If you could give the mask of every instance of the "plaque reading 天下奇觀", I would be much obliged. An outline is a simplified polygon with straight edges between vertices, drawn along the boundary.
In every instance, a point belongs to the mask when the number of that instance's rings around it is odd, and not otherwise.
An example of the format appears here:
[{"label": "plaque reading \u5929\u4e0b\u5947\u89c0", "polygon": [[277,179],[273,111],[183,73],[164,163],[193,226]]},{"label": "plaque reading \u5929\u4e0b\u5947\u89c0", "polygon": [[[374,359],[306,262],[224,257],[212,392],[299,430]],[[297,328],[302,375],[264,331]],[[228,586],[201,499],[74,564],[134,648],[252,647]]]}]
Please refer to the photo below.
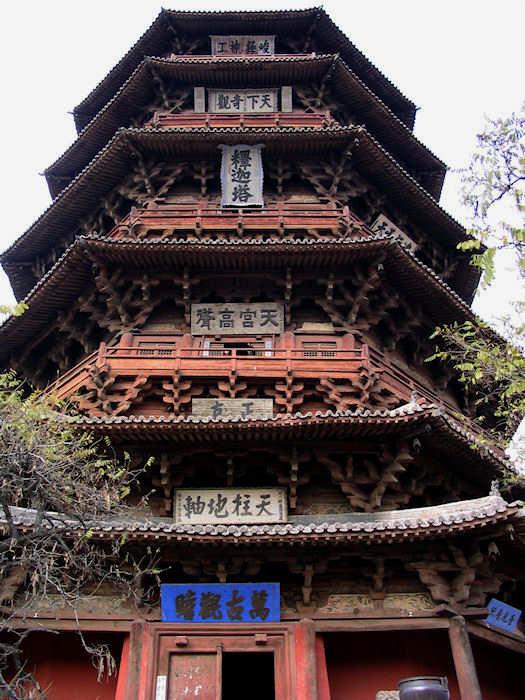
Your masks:
[{"label": "plaque reading \u5929\u4e0b\u5947\u89c0", "polygon": [[267,488],[240,488],[227,487],[219,488],[176,489],[174,493],[174,522],[185,524],[227,524],[270,523],[287,522],[287,510],[286,489],[277,487]]},{"label": "plaque reading \u5929\u4e0b\u5947\u89c0", "polygon": [[191,335],[272,335],[281,334],[284,330],[284,304],[277,302],[263,302],[259,303],[216,303],[206,304],[200,303],[191,305]]},{"label": "plaque reading \u5929\u4e0b\u5947\u89c0", "polygon": [[232,90],[214,90],[208,90],[209,108],[209,112],[216,113],[270,113],[278,111],[278,89],[258,89],[250,90],[246,89]]}]

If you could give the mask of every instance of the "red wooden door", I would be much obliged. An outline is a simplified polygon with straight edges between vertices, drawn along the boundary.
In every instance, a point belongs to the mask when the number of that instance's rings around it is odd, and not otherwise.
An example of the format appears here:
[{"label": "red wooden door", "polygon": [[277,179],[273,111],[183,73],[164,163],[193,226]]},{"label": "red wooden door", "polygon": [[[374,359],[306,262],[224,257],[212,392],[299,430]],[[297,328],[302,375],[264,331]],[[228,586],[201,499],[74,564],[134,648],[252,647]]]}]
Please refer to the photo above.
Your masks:
[{"label": "red wooden door", "polygon": [[[258,633],[234,634],[215,634],[161,635],[154,700],[236,700],[241,697],[286,700],[290,699],[289,679],[286,641],[284,636]],[[251,669],[257,666],[264,670],[266,676],[257,687],[257,680],[250,677]],[[231,681],[232,661],[238,681],[238,688],[244,687],[244,694],[233,690]],[[223,669],[227,669],[230,682],[223,682]],[[249,686],[255,683],[255,690],[250,692]],[[261,664],[254,663],[258,661],[265,661]]]}]

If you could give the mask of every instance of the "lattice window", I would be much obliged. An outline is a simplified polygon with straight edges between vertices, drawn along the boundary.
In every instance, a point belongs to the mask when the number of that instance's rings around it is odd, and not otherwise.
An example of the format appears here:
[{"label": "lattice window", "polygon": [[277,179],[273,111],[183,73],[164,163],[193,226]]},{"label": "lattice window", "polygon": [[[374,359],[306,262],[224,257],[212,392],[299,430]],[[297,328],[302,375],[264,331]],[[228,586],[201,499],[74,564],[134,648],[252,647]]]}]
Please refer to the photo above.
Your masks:
[{"label": "lattice window", "polygon": [[335,357],[337,345],[336,341],[303,341],[302,345],[305,358],[306,357]]},{"label": "lattice window", "polygon": [[165,343],[147,342],[143,341],[138,343],[137,355],[142,356],[146,356],[169,357],[173,356],[175,352],[175,342]]}]

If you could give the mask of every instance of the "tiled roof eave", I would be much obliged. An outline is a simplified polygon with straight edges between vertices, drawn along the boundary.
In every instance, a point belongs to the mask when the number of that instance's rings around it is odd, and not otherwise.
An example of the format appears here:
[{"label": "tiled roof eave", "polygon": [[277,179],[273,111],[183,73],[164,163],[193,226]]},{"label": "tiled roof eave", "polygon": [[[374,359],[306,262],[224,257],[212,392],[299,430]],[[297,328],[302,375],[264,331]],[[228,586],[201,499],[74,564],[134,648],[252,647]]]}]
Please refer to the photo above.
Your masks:
[{"label": "tiled roof eave", "polygon": [[71,419],[74,424],[84,429],[138,437],[184,441],[187,435],[190,441],[192,435],[198,435],[201,441],[211,442],[224,436],[240,438],[244,435],[252,439],[267,437],[302,437],[311,439],[328,437],[332,435],[339,437],[356,432],[366,435],[376,435],[399,431],[409,426],[413,429],[419,426],[422,432],[426,432],[428,426],[461,444],[479,459],[491,464],[496,469],[509,469],[510,465],[506,456],[499,448],[487,442],[485,438],[451,416],[443,406],[436,404],[410,404],[394,409],[362,409],[342,411],[333,410],[288,414],[279,414],[265,418],[217,418],[186,415],[152,416],[143,415],[106,417],[102,416],[81,416]]},{"label": "tiled roof eave", "polygon": [[[74,215],[69,228],[95,204],[83,204],[79,194],[86,193],[85,183],[90,182],[89,197],[100,196],[118,182],[119,169],[129,168],[132,156],[130,148],[158,150],[166,157],[167,149],[186,148],[188,144],[206,146],[210,151],[221,142],[228,142],[240,137],[249,142],[264,140],[268,148],[273,147],[281,149],[286,145],[294,150],[299,146],[307,149],[306,153],[312,155],[324,147],[352,148],[352,159],[358,163],[372,164],[376,168],[382,162],[378,172],[401,184],[401,190],[413,201],[418,211],[431,213],[431,221],[456,242],[465,239],[465,229],[445,211],[432,196],[387,153],[375,139],[362,127],[336,127],[319,129],[308,127],[296,128],[270,127],[265,128],[213,129],[202,128],[190,129],[167,128],[161,129],[120,129],[108,144],[60,194],[27,231],[0,256],[2,263],[17,259],[17,251],[37,235],[47,241],[51,232],[56,230],[58,222],[52,220],[67,214],[67,207],[76,207],[79,213]],[[96,180],[102,190],[95,192],[93,184]],[[369,156],[363,155],[365,148]]]},{"label": "tiled roof eave", "polygon": [[[231,269],[237,269],[236,260],[244,264],[266,255],[272,256],[273,263],[277,255],[281,266],[287,261],[287,265],[298,266],[306,258],[305,268],[311,267],[311,260],[330,254],[330,260],[340,259],[341,253],[351,257],[387,252],[386,263],[404,270],[404,275],[410,287],[419,279],[419,289],[432,289],[432,294],[438,294],[444,303],[435,307],[440,313],[437,322],[446,322],[459,318],[475,320],[475,316],[469,307],[435,272],[419,261],[403,243],[386,234],[372,234],[361,239],[343,238],[324,241],[306,239],[287,241],[273,240],[265,241],[240,239],[231,241],[212,240],[192,241],[178,239],[154,241],[138,241],[130,239],[109,239],[97,236],[83,236],[76,239],[48,272],[44,275],[23,300],[28,307],[27,311],[20,316],[11,316],[0,325],[0,336],[6,340],[12,332],[30,323],[44,303],[50,305],[53,300],[52,291],[56,291],[56,302],[61,308],[67,303],[66,292],[70,289],[73,297],[81,291],[90,274],[92,260],[85,255],[86,249],[103,259],[130,263],[151,264],[150,256],[161,256],[163,268],[173,258],[173,268],[190,261],[195,265],[200,260],[216,266],[219,255],[223,255]],[[289,252],[290,259],[284,259]]]},{"label": "tiled roof eave", "polygon": [[[63,173],[74,173],[81,169],[77,162],[75,166],[74,153],[80,149],[80,154],[85,160],[86,147],[89,143],[90,133],[99,134],[113,107],[125,98],[125,94],[135,82],[140,82],[150,67],[165,70],[175,68],[184,71],[184,66],[203,68],[203,64],[214,66],[245,66],[250,67],[255,65],[304,64],[312,66],[325,65],[339,66],[342,72],[339,84],[344,80],[350,81],[364,95],[383,112],[394,132],[425,160],[425,172],[435,168],[438,186],[434,194],[439,195],[446,170],[445,164],[417,139],[410,129],[402,122],[378,96],[373,93],[339,56],[329,55],[281,57],[277,56],[265,57],[232,57],[216,59],[212,56],[207,58],[190,56],[177,56],[170,58],[145,57],[118,91],[80,132],[77,139],[45,172],[52,195],[56,196],[65,186]],[[109,138],[122,124],[114,124],[106,138]],[[91,153],[92,157],[103,144],[99,142]],[[68,161],[72,161],[72,166],[68,166]]]},{"label": "tiled roof eave", "polygon": [[[367,514],[351,513],[335,516],[291,516],[286,523],[260,525],[254,524],[228,525],[184,525],[167,518],[143,519],[97,519],[83,524],[58,514],[48,514],[43,526],[47,530],[58,530],[66,536],[72,536],[89,528],[93,537],[104,539],[125,536],[129,540],[160,540],[172,543],[211,544],[267,545],[277,541],[294,545],[335,545],[355,542],[360,543],[402,542],[423,539],[428,540],[482,530],[497,524],[508,522],[518,511],[518,505],[506,503],[498,494],[487,497],[437,506]],[[18,508],[12,510],[14,525],[22,529],[31,530],[36,512],[29,509]],[[0,527],[7,527],[6,521],[0,518]]]},{"label": "tiled roof eave", "polygon": [[163,9],[144,34],[140,37],[119,62],[98,84],[91,92],[73,111],[75,122],[79,131],[83,128],[123,84],[145,55],[152,55],[166,52],[167,44],[168,27],[175,25],[183,19],[193,18],[201,25],[204,18],[225,18],[229,13],[234,21],[245,21],[269,18],[275,20],[292,18],[298,21],[302,18],[310,23],[316,18],[321,18],[325,25],[322,34],[333,37],[328,42],[335,41],[338,45],[338,49],[348,59],[352,58],[361,72],[367,75],[392,106],[397,104],[396,111],[403,112],[405,122],[412,128],[415,114],[415,105],[402,94],[350,41],[334,23],[322,8],[310,8],[305,10],[254,12],[180,12]]}]

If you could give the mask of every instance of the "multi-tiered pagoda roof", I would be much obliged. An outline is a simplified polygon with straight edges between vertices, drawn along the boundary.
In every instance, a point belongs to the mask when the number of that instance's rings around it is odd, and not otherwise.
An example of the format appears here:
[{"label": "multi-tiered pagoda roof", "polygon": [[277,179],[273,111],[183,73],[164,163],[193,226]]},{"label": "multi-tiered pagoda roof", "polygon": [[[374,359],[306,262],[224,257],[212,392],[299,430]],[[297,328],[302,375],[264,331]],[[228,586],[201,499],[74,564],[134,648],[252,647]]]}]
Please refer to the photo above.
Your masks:
[{"label": "multi-tiered pagoda roof", "polygon": [[[26,301],[27,311],[0,326],[0,359],[41,387],[73,402],[79,411],[74,420],[81,428],[111,437],[118,449],[129,452],[134,466],[149,463],[141,488],[153,492],[148,509],[127,520],[90,523],[92,535],[104,539],[125,534],[132,543],[158,542],[167,563],[166,581],[188,578],[266,576],[280,579],[287,618],[330,616],[327,596],[342,596],[339,616],[345,617],[344,596],[371,596],[383,616],[407,614],[398,596],[413,594],[427,606],[409,615],[474,614],[516,576],[507,556],[495,561],[493,542],[509,553],[508,531],[521,531],[522,512],[490,486],[507,466],[505,456],[472,421],[482,411],[491,426],[490,406],[478,407],[449,367],[426,362],[434,350],[430,335],[437,324],[476,319],[469,307],[480,276],[457,244],[466,238],[465,229],[438,204],[447,166],[413,135],[416,108],[336,27],[324,10],[231,13],[161,11],[154,23],[73,113],[79,137],[44,173],[53,199],[49,209],[0,257],[18,299]],[[284,487],[290,514],[286,523],[183,524],[173,521],[174,493],[180,488]],[[239,145],[262,162],[264,204],[225,202],[228,184],[223,155]],[[282,328],[233,331],[233,313],[243,304],[251,322],[265,305],[282,315]],[[275,37],[275,48],[243,54],[239,39],[223,55],[210,50],[210,37]],[[253,92],[252,105],[273,99],[275,109],[239,109],[247,89]],[[266,414],[221,414],[225,406],[263,406]],[[19,526],[32,528],[32,510],[22,508],[16,515]],[[199,312],[208,314],[208,331],[195,320]],[[77,525],[62,519],[59,526],[70,535]],[[220,315],[222,325],[211,330],[209,318]]]}]

